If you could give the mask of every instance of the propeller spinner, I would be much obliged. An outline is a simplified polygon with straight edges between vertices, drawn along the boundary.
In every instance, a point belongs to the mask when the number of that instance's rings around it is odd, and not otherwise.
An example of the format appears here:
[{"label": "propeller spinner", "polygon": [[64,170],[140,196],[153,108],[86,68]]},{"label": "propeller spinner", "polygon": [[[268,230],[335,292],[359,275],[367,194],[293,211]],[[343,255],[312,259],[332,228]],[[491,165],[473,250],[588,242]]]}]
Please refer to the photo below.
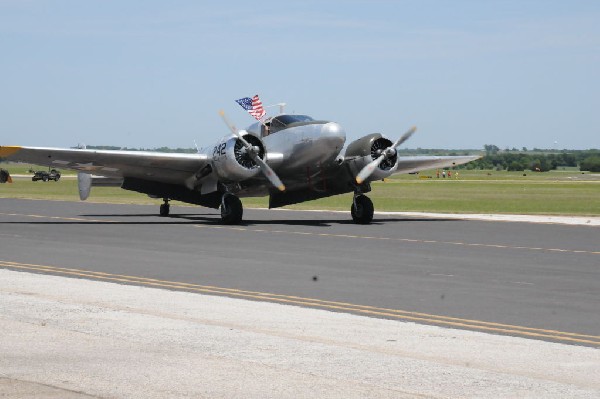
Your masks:
[{"label": "propeller spinner", "polygon": [[356,184],[362,184],[366,180],[383,161],[392,157],[396,155],[397,151],[396,148],[402,144],[411,137],[416,130],[416,126],[413,126],[405,133],[391,146],[387,148],[382,151],[380,156],[368,164],[360,171],[356,177]]}]

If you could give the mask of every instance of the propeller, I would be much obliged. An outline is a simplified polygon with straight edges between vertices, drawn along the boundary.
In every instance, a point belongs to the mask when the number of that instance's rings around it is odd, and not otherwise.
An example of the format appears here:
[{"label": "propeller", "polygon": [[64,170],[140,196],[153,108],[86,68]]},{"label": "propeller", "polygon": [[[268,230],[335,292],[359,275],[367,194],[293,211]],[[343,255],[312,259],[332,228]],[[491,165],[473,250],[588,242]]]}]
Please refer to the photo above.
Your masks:
[{"label": "propeller", "polygon": [[244,139],[243,136],[229,120],[222,109],[219,113],[226,124],[232,132],[242,143],[246,151],[252,160],[258,165],[260,170],[263,174],[271,183],[274,186],[281,191],[285,191],[285,186],[269,165],[260,158],[259,153],[260,149],[258,146],[254,146]]},{"label": "propeller", "polygon": [[225,124],[226,124],[233,134],[237,136],[238,134],[237,128],[231,122],[227,117],[225,114],[226,113],[222,110],[220,110],[219,113],[223,120]]},{"label": "propeller", "polygon": [[360,171],[356,177],[357,184],[361,184],[373,173],[376,168],[378,168],[381,162],[396,155],[396,148],[402,144],[411,137],[416,130],[416,126],[413,126],[405,133],[391,146],[382,151],[380,156],[368,164]]}]

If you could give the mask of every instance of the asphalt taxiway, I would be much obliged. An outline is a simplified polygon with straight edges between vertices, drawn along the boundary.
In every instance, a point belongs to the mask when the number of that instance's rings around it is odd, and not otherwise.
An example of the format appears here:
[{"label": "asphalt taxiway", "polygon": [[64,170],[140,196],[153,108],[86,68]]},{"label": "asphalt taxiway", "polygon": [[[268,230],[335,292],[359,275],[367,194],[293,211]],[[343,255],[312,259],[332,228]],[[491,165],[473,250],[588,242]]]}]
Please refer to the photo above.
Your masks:
[{"label": "asphalt taxiway", "polygon": [[242,226],[221,226],[216,210],[172,206],[171,217],[157,217],[157,206],[123,205],[11,199],[0,199],[0,267],[12,269],[167,288],[312,307],[358,314],[592,346],[600,346],[600,230],[596,227],[455,220],[443,217],[427,218],[377,215],[373,224],[366,226],[354,225],[345,213],[253,210],[246,209]]}]

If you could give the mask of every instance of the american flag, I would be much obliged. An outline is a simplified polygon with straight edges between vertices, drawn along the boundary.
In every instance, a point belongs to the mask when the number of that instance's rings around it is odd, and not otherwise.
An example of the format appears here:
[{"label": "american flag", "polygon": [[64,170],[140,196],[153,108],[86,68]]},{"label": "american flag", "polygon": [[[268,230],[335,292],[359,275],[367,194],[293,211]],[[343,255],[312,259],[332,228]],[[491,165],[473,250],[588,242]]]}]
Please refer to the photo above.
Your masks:
[{"label": "american flag", "polygon": [[264,117],[266,113],[264,109],[261,101],[257,94],[251,98],[247,97],[236,100],[238,104],[252,115],[255,119],[259,120]]}]

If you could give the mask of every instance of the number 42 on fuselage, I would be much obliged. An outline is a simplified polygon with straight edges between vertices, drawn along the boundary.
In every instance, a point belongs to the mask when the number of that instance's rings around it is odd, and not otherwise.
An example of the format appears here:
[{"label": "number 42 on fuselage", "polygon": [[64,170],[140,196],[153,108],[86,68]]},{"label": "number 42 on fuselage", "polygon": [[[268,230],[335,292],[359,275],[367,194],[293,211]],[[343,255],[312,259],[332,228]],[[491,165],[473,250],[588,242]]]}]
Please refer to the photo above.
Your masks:
[{"label": "number 42 on fuselage", "polygon": [[281,114],[251,125],[245,130],[238,131],[228,122],[232,132],[214,145],[200,150],[195,154],[32,147],[0,146],[0,158],[13,161],[21,161],[41,165],[48,165],[78,171],[80,198],[86,200],[93,185],[118,185],[124,189],[135,191],[165,200],[160,209],[160,216],[169,215],[169,200],[176,200],[221,210],[222,223],[240,224],[244,211],[239,197],[269,196],[269,207],[274,208],[344,193],[354,193],[351,209],[352,218],[356,223],[367,224],[372,221],[374,210],[372,202],[365,194],[371,191],[371,182],[399,173],[412,173],[427,169],[451,167],[475,160],[479,156],[399,156],[396,150],[415,131],[414,127],[394,142],[378,133],[369,134],[345,146],[346,134],[342,126],[335,122],[314,119],[304,115]]}]

